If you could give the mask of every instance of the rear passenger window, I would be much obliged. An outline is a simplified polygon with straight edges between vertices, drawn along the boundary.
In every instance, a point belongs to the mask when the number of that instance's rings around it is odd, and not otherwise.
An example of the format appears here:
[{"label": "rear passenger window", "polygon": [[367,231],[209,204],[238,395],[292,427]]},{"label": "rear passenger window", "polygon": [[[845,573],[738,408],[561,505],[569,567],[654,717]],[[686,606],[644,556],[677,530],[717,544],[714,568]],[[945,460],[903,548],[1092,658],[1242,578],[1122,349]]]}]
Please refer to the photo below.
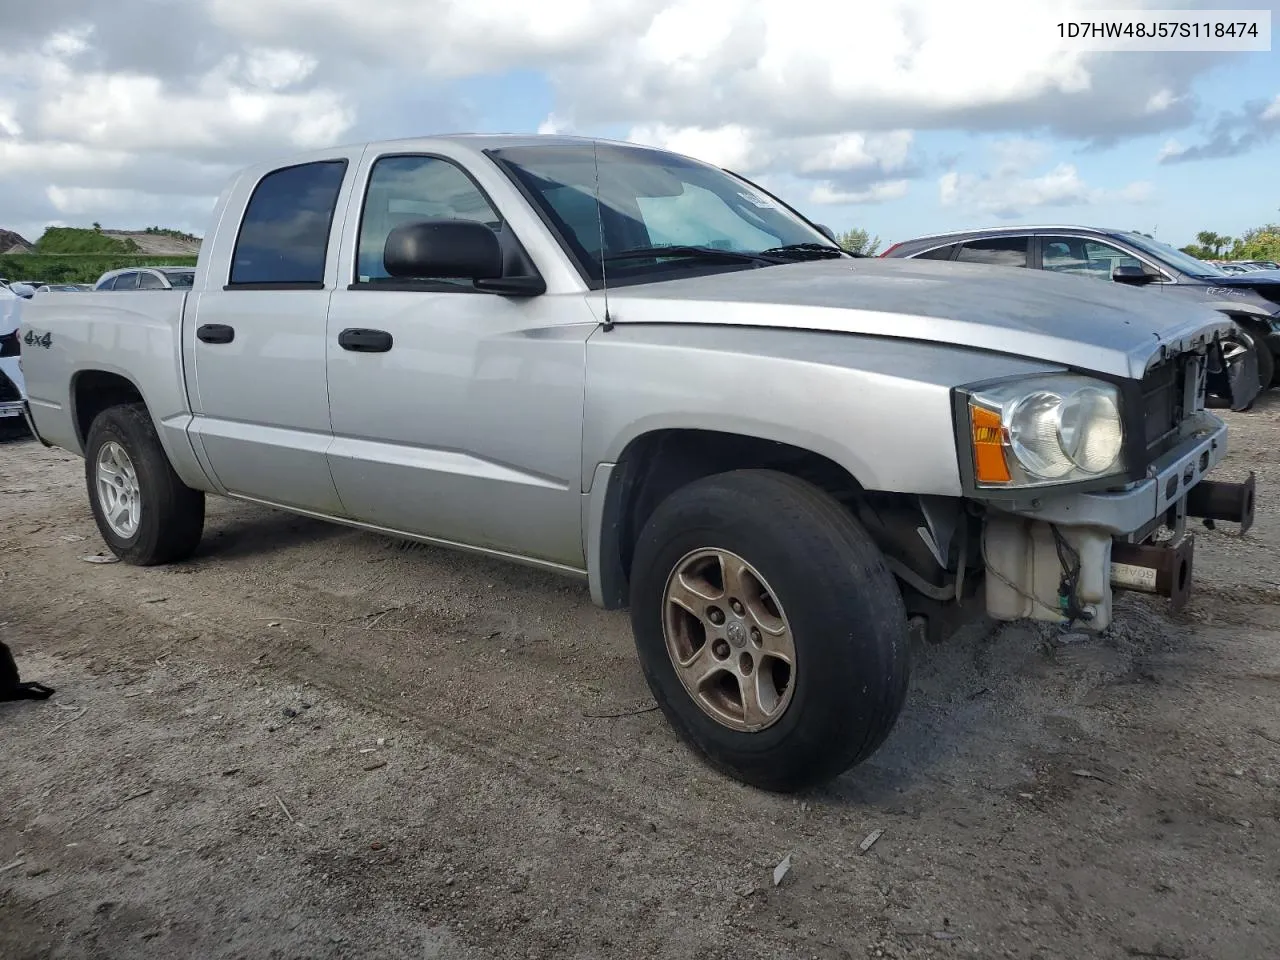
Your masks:
[{"label": "rear passenger window", "polygon": [[138,285],[140,289],[164,289],[164,285],[160,278],[150,273],[143,272],[138,274]]},{"label": "rear passenger window", "polygon": [[118,275],[112,288],[114,290],[132,290],[137,288],[138,275],[135,271]]},{"label": "rear passenger window", "polygon": [[1028,249],[1029,237],[1024,236],[1016,237],[997,237],[967,242],[961,247],[957,260],[961,262],[979,263],[1018,267],[1026,267],[1028,263]]},{"label": "rear passenger window", "polygon": [[925,259],[950,260],[956,248],[957,244],[951,244],[927,251],[912,257],[915,259]]},{"label": "rear passenger window", "polygon": [[307,288],[322,288],[330,229],[347,164],[344,159],[309,163],[276,170],[261,179],[248,202],[233,255],[229,285],[283,285]]}]

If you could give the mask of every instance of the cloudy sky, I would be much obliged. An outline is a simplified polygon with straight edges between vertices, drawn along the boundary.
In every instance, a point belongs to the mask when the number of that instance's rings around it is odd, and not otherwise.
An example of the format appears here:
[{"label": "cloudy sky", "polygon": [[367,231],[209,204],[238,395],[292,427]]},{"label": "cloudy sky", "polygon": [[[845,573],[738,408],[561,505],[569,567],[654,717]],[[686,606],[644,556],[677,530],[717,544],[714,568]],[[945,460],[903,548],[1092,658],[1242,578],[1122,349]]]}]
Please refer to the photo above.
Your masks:
[{"label": "cloudy sky", "polygon": [[[780,193],[812,217],[840,229],[862,225],[889,242],[925,232],[1001,222],[1080,222],[1141,229],[1181,245],[1202,228],[1232,234],[1280,215],[1280,53],[1091,53],[1070,49],[1018,20],[1028,0],[380,0],[81,0],[6,1],[0,24],[0,224],[34,239],[50,223],[130,228],[158,224],[204,233],[207,213],[226,178],[240,165],[334,143],[454,131],[560,131],[617,137],[662,145],[734,168]],[[1033,6],[1079,20],[1095,8],[1140,7],[1132,0],[1037,0]],[[1277,0],[1228,3],[1157,0],[1146,7],[1271,9],[1278,30]]]}]

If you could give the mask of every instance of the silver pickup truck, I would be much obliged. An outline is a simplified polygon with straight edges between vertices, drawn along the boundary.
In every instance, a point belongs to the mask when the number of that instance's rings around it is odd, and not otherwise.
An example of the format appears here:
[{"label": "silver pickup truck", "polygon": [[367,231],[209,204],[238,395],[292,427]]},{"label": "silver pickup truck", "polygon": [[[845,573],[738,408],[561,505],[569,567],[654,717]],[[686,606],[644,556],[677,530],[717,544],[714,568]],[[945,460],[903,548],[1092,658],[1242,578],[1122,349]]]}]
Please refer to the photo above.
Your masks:
[{"label": "silver pickup truck", "polygon": [[1107,628],[1117,587],[1183,598],[1191,582],[1190,516],[1250,524],[1254,486],[1205,480],[1226,451],[1226,426],[1205,407],[1206,379],[1224,369],[1220,340],[1231,324],[1217,312],[1077,279],[930,261],[869,259],[843,253],[822,228],[745,178],[672,153],[621,143],[564,137],[455,136],[339,147],[244,170],[219,197],[190,290],[48,294],[24,305],[22,346],[32,425],[40,440],[84,456],[89,499],[103,539],[122,560],[142,565],[180,561],[198,549],[207,494],[235,497],[378,532],[498,556],[586,578],[594,603],[629,610],[640,662],[654,696],[676,731],[720,769],[764,789],[793,790],[826,780],[869,756],[887,737],[905,701],[912,636],[936,642],[973,614]]}]

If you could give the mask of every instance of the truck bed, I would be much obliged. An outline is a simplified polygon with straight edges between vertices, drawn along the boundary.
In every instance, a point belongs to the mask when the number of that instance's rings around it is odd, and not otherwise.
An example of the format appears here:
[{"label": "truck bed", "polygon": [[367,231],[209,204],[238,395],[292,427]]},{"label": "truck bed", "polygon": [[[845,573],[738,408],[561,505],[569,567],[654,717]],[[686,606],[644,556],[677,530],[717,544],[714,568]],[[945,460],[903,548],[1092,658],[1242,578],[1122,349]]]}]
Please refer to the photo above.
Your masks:
[{"label": "truck bed", "polygon": [[94,377],[113,373],[132,383],[147,403],[158,424],[183,431],[191,413],[186,393],[181,349],[182,321],[189,291],[151,290],[122,292],[46,293],[27,301],[22,308],[20,337],[33,333],[33,343],[22,343],[27,394],[42,440],[82,454],[83,425],[78,424],[74,397],[80,372],[92,369]]}]

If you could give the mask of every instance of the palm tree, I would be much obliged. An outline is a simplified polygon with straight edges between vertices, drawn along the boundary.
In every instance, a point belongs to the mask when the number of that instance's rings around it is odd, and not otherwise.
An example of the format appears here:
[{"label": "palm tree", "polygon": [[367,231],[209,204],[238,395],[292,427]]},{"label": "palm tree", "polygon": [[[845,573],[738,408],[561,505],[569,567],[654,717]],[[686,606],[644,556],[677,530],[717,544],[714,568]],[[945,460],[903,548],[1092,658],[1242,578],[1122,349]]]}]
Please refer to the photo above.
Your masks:
[{"label": "palm tree", "polygon": [[1230,246],[1234,241],[1231,237],[1218,234],[1212,231],[1202,231],[1197,234],[1197,240],[1202,246],[1211,250],[1214,258],[1220,257],[1222,248]]}]

